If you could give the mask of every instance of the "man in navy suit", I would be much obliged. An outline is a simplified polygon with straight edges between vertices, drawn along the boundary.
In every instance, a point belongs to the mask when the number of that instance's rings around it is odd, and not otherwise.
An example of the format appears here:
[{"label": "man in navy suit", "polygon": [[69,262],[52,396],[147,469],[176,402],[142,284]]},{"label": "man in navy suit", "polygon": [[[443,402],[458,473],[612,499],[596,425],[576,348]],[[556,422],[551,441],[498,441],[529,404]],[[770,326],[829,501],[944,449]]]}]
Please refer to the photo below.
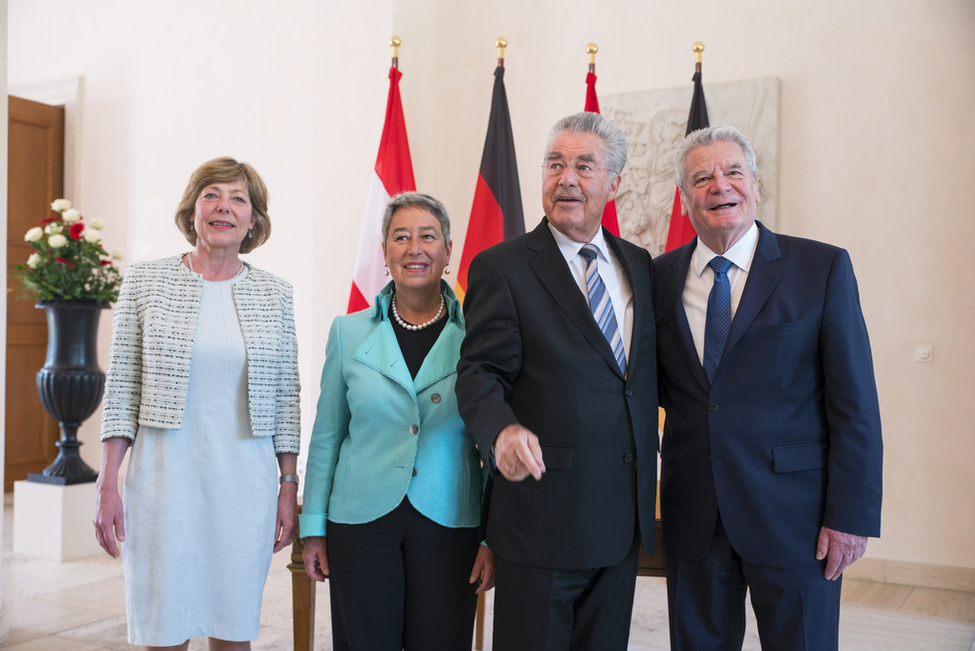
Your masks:
[{"label": "man in navy suit", "polygon": [[847,251],[815,241],[775,234],[756,221],[756,205],[760,200],[754,152],[745,137],[732,127],[714,127],[687,135],[675,156],[682,206],[699,236],[690,243],[654,260],[660,394],[667,415],[662,444],[661,500],[672,648],[676,651],[741,649],[744,633],[746,587],[750,592],[763,650],[837,650],[841,573],[864,553],[868,538],[880,534],[882,451],[880,415],[869,342],[851,262]]},{"label": "man in navy suit", "polygon": [[467,331],[461,351],[456,388],[459,412],[495,474],[487,518],[486,542],[497,553],[494,641],[496,651],[623,651],[627,648],[640,540],[650,554],[654,544],[657,435],[656,372],[651,260],[647,251],[609,233],[599,225],[605,204],[615,196],[626,159],[626,138],[620,129],[597,113],[580,113],[563,119],[552,129],[542,165],[542,200],[545,217],[532,232],[485,250],[472,261],[464,307]]}]

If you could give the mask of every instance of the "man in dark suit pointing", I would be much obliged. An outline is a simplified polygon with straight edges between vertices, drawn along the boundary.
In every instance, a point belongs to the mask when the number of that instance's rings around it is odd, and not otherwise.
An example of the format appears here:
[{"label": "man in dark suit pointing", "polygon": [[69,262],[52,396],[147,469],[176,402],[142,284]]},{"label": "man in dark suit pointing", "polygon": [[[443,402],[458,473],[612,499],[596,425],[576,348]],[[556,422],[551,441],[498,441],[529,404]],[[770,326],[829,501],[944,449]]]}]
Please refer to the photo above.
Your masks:
[{"label": "man in dark suit pointing", "polygon": [[749,589],[764,651],[837,649],[841,573],[864,553],[868,536],[879,536],[882,462],[881,423],[870,348],[850,257],[845,250],[817,242],[775,234],[756,221],[756,205],[760,199],[754,153],[746,138],[732,127],[715,127],[688,134],[675,155],[682,206],[699,236],[690,243],[655,259],[654,266],[661,397],[667,415],[661,452],[661,505],[670,613],[671,647],[676,651],[741,649],[745,625],[744,592]]},{"label": "man in dark suit pointing", "polygon": [[483,251],[471,264],[464,308],[467,326],[456,386],[460,413],[486,459],[495,469],[485,540],[497,554],[494,647],[497,651],[598,650],[627,648],[640,538],[649,554],[653,552],[657,438],[656,373],[650,254],[600,228],[603,208],[616,195],[626,157],[626,141],[620,129],[596,113],[581,113],[561,120],[551,131],[542,169],[544,219],[533,232]]}]

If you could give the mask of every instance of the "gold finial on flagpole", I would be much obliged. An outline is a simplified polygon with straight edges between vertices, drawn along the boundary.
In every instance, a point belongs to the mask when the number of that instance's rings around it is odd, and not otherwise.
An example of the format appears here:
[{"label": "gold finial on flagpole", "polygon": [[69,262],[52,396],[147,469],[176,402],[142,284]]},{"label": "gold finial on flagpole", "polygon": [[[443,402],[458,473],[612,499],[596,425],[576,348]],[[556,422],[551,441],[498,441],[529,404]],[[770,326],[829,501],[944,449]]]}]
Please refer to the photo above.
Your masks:
[{"label": "gold finial on flagpole", "polygon": [[498,66],[503,68],[504,62],[504,51],[507,45],[507,41],[504,37],[500,37],[496,39],[495,46],[497,48],[498,58]]},{"label": "gold finial on flagpole", "polygon": [[702,53],[706,47],[703,42],[698,41],[694,43],[692,47],[692,51],[696,53],[696,72],[700,73],[701,71]]},{"label": "gold finial on flagpole", "polygon": [[397,36],[393,35],[389,40],[389,44],[392,48],[392,67],[398,69],[398,50],[401,44],[401,39]]},{"label": "gold finial on flagpole", "polygon": [[598,51],[598,46],[594,43],[589,43],[586,48],[586,51],[589,56],[589,72],[594,74],[595,70],[595,56]]}]

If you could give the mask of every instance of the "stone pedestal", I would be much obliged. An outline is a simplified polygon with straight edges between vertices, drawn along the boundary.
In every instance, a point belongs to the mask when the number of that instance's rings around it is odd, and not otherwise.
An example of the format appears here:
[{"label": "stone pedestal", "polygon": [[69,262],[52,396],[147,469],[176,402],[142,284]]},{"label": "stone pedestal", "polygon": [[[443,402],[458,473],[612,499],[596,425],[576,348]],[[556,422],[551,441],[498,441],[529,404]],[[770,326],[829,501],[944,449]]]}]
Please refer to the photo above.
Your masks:
[{"label": "stone pedestal", "polygon": [[98,544],[94,534],[92,519],[96,496],[95,483],[87,483],[63,486],[51,484],[16,480],[14,489],[13,553],[56,561],[67,561],[104,552]]}]

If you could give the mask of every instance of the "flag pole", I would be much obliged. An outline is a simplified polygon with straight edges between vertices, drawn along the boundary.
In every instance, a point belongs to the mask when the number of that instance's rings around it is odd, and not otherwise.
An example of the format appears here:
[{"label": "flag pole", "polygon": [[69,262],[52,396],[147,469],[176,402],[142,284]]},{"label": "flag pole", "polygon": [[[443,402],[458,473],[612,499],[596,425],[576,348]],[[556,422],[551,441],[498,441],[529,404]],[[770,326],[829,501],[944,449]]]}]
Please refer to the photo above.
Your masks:
[{"label": "flag pole", "polygon": [[504,51],[507,45],[507,40],[503,37],[499,37],[495,43],[497,49],[498,57],[497,67],[504,67]]},{"label": "flag pole", "polygon": [[594,43],[589,43],[586,48],[586,51],[589,56],[589,64],[588,73],[595,73],[595,56],[598,51],[598,46]]},{"label": "flag pole", "polygon": [[694,43],[692,47],[692,51],[695,52],[696,56],[695,72],[699,74],[701,71],[702,57],[702,53],[706,47],[703,43],[699,41]]},{"label": "flag pole", "polygon": [[390,39],[389,44],[392,48],[392,62],[391,64],[393,68],[398,70],[398,50],[401,44],[401,39],[397,36],[393,35]]}]

